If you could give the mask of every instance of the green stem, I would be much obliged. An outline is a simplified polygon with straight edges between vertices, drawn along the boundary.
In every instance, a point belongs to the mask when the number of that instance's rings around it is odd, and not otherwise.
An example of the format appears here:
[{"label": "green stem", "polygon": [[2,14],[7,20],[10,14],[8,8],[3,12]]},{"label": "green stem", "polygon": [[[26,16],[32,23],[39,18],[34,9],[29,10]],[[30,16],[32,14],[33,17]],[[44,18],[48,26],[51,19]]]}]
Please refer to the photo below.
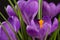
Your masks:
[{"label": "green stem", "polygon": [[27,40],[27,37],[26,28],[22,18],[22,15],[19,9],[18,12],[19,16],[21,27],[21,32],[24,38],[24,40]]},{"label": "green stem", "polygon": [[12,2],[10,1],[12,0],[8,0],[12,7],[14,8],[14,6]]},{"label": "green stem", "polygon": [[20,22],[21,26],[21,34],[22,32],[21,36],[22,35],[24,40],[27,40],[27,36],[26,29],[24,22],[22,18],[22,15],[20,10],[16,2],[16,0],[14,0],[14,2],[16,5],[18,9],[17,12]]},{"label": "green stem", "polygon": [[28,40],[32,40],[32,37],[28,36]]},{"label": "green stem", "polygon": [[59,31],[59,29],[57,29],[57,31],[55,33],[54,40],[56,40],[57,35]]},{"label": "green stem", "polygon": [[38,15],[38,19],[42,19],[42,0],[39,0],[39,8]]},{"label": "green stem", "polygon": [[49,27],[46,33],[46,35],[44,39],[45,40],[47,40],[48,34],[48,33],[50,30],[50,29]]},{"label": "green stem", "polygon": [[49,40],[56,40],[57,36],[59,32],[59,26],[58,29],[54,32]]},{"label": "green stem", "polygon": [[58,33],[58,40],[60,40],[60,33]]},{"label": "green stem", "polygon": [[58,20],[60,23],[60,14]]},{"label": "green stem", "polygon": [[24,40],[21,33],[19,32],[21,31],[18,31],[19,37],[23,40]]},{"label": "green stem", "polygon": [[47,40],[48,34],[48,32],[47,32],[44,40]]},{"label": "green stem", "polygon": [[[58,17],[59,24],[59,32],[60,30],[60,15],[58,16],[59,18]],[[60,35],[58,31],[58,40],[60,40]]]},{"label": "green stem", "polygon": [[59,34],[60,26],[60,14],[58,20],[59,21],[58,28],[55,33],[55,35],[54,40],[56,40],[57,35]]}]

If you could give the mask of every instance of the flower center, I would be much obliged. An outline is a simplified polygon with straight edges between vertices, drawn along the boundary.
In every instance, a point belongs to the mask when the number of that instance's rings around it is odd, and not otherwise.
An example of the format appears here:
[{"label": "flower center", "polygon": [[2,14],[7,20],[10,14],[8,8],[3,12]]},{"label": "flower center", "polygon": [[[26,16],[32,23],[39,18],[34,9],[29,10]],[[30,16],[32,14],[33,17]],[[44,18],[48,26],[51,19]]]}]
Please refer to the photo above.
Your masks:
[{"label": "flower center", "polygon": [[42,19],[40,20],[39,21],[40,28],[44,27],[43,26],[44,21]]}]

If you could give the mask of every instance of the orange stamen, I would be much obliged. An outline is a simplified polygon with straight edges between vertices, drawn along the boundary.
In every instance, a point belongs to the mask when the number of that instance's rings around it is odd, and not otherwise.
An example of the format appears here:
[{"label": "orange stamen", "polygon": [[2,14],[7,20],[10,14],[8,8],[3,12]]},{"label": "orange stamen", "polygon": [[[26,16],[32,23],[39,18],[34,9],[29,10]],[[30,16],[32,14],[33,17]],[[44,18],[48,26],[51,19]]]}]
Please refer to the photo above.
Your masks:
[{"label": "orange stamen", "polygon": [[44,21],[43,20],[39,20],[40,29],[41,27],[42,29]]}]

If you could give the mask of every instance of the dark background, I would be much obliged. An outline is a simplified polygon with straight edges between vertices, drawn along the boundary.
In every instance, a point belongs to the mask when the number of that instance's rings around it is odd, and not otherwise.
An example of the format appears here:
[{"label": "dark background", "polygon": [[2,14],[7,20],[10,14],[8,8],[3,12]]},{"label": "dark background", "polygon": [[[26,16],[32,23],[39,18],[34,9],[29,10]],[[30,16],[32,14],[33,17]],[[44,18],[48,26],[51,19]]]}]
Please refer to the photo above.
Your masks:
[{"label": "dark background", "polygon": [[[0,0],[0,11],[7,19],[8,17],[8,16],[4,8],[5,7],[9,4],[8,0]],[[46,0],[48,3],[53,2],[57,5],[59,2],[60,4],[60,0]],[[0,15],[0,20],[1,22],[4,21],[2,17]]]}]

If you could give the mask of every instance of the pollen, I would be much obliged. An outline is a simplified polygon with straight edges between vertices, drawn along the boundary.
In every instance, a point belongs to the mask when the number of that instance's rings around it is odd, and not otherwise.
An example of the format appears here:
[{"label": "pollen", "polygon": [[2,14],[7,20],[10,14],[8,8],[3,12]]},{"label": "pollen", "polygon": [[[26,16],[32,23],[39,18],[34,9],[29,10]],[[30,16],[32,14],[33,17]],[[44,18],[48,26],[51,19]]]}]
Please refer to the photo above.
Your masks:
[{"label": "pollen", "polygon": [[43,28],[43,25],[44,21],[43,20],[39,20],[40,29],[41,28]]}]

